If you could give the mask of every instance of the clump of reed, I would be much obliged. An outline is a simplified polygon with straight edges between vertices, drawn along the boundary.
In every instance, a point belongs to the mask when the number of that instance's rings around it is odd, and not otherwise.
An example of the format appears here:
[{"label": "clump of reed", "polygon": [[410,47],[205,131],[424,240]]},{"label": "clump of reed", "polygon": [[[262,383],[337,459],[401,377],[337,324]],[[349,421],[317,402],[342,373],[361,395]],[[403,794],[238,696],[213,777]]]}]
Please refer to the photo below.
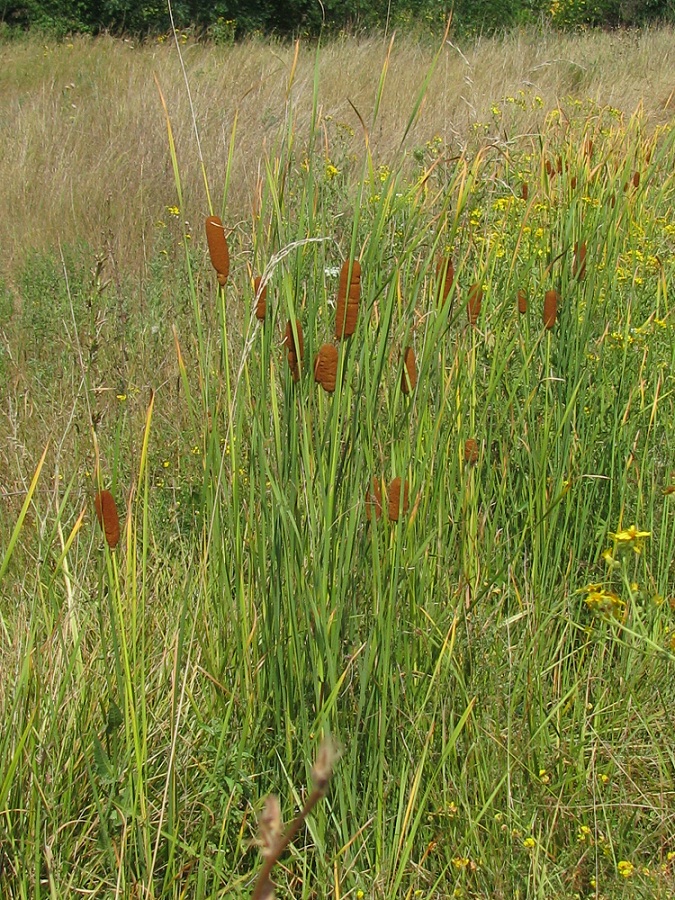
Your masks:
[{"label": "clump of reed", "polygon": [[95,508],[97,519],[106,539],[108,545],[112,550],[117,546],[120,536],[120,522],[116,504],[113,495],[109,490],[104,489],[97,492],[95,496]]}]

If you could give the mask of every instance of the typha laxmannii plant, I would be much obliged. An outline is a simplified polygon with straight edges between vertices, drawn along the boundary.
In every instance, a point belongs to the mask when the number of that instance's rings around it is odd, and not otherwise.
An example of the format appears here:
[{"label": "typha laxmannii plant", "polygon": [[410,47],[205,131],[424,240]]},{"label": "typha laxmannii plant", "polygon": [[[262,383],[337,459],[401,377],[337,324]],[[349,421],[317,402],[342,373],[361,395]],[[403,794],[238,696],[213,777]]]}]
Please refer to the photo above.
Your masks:
[{"label": "typha laxmannii plant", "polygon": [[370,522],[374,517],[379,520],[382,515],[382,492],[381,479],[377,477],[373,477],[370,487],[366,494],[366,516]]},{"label": "typha laxmannii plant", "polygon": [[545,292],[543,316],[543,323],[546,329],[552,329],[554,326],[556,321],[559,302],[559,293],[555,290],[550,290]]},{"label": "typha laxmannii plant", "polygon": [[529,187],[527,182],[523,182],[521,185],[521,196],[523,200],[527,202],[529,195]]},{"label": "typha laxmannii plant", "polygon": [[454,265],[452,259],[448,257],[439,260],[436,270],[437,287],[438,295],[438,301],[441,305],[446,302],[454,280]]},{"label": "typha laxmannii plant", "polygon": [[586,272],[586,257],[587,247],[586,242],[582,241],[583,242],[575,242],[574,247],[574,253],[572,269],[573,276],[580,280],[584,279]]},{"label": "typha laxmannii plant", "polygon": [[261,290],[262,276],[258,275],[254,279],[253,285],[254,289],[255,309],[255,316],[259,321],[263,321],[266,315],[266,306],[267,284],[263,285]]},{"label": "typha laxmannii plant", "polygon": [[104,533],[106,541],[111,549],[114,549],[118,544],[120,536],[120,524],[116,504],[112,493],[108,490],[99,490],[95,496],[95,509],[98,522]]},{"label": "typha laxmannii plant", "polygon": [[519,289],[517,292],[517,307],[519,314],[523,315],[527,313],[527,294],[525,290]]},{"label": "typha laxmannii plant", "polygon": [[288,362],[294,383],[298,381],[300,377],[300,372],[304,350],[304,343],[302,329],[300,321],[296,319],[297,346],[291,321],[289,320],[286,327],[284,341],[287,351]]},{"label": "typha laxmannii plant", "polygon": [[403,355],[403,365],[401,381],[401,390],[406,395],[414,391],[417,384],[418,375],[414,350],[411,346],[405,348]]},{"label": "typha laxmannii plant", "polygon": [[360,296],[361,267],[358,260],[351,261],[347,259],[341,268],[336,309],[335,334],[338,340],[352,335],[356,329]]},{"label": "typha laxmannii plant", "polygon": [[207,240],[211,261],[213,266],[216,271],[219,284],[223,286],[226,284],[229,273],[230,264],[229,251],[223,225],[221,219],[216,216],[209,216],[206,220],[206,228]]},{"label": "typha laxmannii plant", "polygon": [[316,356],[314,366],[314,378],[329,394],[335,391],[336,383],[338,360],[338,353],[337,349],[334,345],[326,343],[321,346]]},{"label": "typha laxmannii plant", "polygon": [[[391,521],[398,521],[400,513],[404,515],[407,513],[409,506],[409,487],[406,479],[403,483],[401,477],[396,477],[391,482],[388,489],[388,516]],[[403,496],[400,495],[403,490]]]},{"label": "typha laxmannii plant", "polygon": [[481,310],[483,295],[483,291],[480,283],[475,283],[469,288],[467,305],[468,317],[470,325],[475,326],[477,323]]},{"label": "typha laxmannii plant", "polygon": [[479,456],[479,451],[478,444],[475,438],[469,438],[465,440],[464,449],[464,459],[466,464],[473,465],[477,463]]}]

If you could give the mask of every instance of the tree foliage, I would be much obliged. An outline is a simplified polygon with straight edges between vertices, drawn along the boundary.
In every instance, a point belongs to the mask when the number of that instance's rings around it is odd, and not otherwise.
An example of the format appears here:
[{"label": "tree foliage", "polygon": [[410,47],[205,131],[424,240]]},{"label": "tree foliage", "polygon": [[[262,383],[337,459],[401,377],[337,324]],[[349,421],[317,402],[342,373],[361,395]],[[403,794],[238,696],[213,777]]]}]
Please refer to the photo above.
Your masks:
[{"label": "tree foliage", "polygon": [[[675,21],[675,0],[320,0],[174,0],[172,7],[174,22],[178,28],[192,28],[202,35],[240,37],[255,32],[282,36],[317,35],[323,30],[366,29],[389,27],[438,27],[452,12],[454,33],[466,35],[486,33],[542,20],[563,28],[593,26],[609,27],[642,25],[657,20]],[[170,27],[169,7],[165,0],[17,0],[0,1],[0,21],[5,31],[33,28],[58,35],[73,32],[97,33],[103,31],[141,35],[166,32]]]}]

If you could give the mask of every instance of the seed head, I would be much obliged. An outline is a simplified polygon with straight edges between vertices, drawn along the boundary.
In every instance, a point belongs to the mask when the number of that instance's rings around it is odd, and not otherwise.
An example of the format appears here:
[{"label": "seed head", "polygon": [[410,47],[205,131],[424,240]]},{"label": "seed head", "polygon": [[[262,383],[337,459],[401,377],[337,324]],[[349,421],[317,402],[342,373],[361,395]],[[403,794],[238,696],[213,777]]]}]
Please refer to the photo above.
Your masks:
[{"label": "seed head", "polygon": [[360,296],[361,267],[358,260],[346,260],[341,269],[336,310],[335,334],[338,340],[352,335],[356,329]]},{"label": "seed head", "polygon": [[336,347],[331,344],[323,344],[320,348],[316,356],[314,366],[314,375],[315,381],[322,385],[325,391],[331,393],[335,391],[338,359],[338,352]]},{"label": "seed head", "polygon": [[254,279],[253,285],[254,289],[254,298],[257,298],[255,310],[255,316],[260,321],[264,320],[266,313],[266,303],[267,285],[265,284],[260,291],[260,287],[262,280],[262,276],[258,275]]},{"label": "seed head", "polygon": [[483,291],[481,286],[479,283],[475,283],[469,288],[467,310],[468,308],[468,316],[470,325],[474,326],[476,325],[480,314],[483,296]]},{"label": "seed head", "polygon": [[409,488],[407,480],[403,483],[403,501],[401,509],[401,491],[402,481],[400,477],[395,477],[389,485],[388,496],[388,516],[391,521],[398,521],[400,511],[404,515],[407,513],[409,505]]},{"label": "seed head", "polygon": [[99,524],[104,532],[105,538],[110,548],[113,549],[118,545],[120,534],[120,523],[114,498],[110,491],[106,490],[100,490],[95,497],[95,506],[96,514]]},{"label": "seed head", "polygon": [[543,321],[545,328],[551,330],[554,326],[556,321],[559,302],[559,293],[555,290],[548,290],[545,294],[543,317]]},{"label": "seed head", "polygon": [[415,390],[418,376],[417,371],[415,354],[413,348],[408,345],[403,354],[403,358],[404,364],[402,372],[401,385],[401,390],[406,395]]},{"label": "seed head", "polygon": [[216,216],[209,216],[206,220],[206,232],[209,251],[212,264],[217,273],[217,277],[220,284],[224,286],[228,278],[230,265],[229,252],[222,222],[220,218]]}]

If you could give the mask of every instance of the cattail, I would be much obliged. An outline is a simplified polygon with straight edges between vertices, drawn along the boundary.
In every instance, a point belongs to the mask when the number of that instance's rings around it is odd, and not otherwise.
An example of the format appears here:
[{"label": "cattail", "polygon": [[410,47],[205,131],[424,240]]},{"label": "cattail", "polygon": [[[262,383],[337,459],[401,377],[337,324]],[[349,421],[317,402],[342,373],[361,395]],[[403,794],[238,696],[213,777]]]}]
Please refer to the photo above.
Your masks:
[{"label": "cattail", "polygon": [[558,155],[556,162],[556,169],[558,174],[562,174],[563,170],[563,160],[561,155]]},{"label": "cattail", "polygon": [[609,202],[612,208],[615,208],[616,202],[616,197],[615,193],[611,193],[609,196]]},{"label": "cattail", "polygon": [[554,177],[552,176],[556,173],[551,162],[548,158],[545,163],[545,168],[547,173],[549,177]]},{"label": "cattail", "polygon": [[373,516],[379,520],[382,515],[382,495],[381,480],[374,476],[371,487],[366,496],[366,514],[368,519],[372,522]]},{"label": "cattail", "polygon": [[632,182],[635,189],[639,188],[640,180],[640,174],[639,170],[636,170],[633,175]]},{"label": "cattail", "polygon": [[521,196],[524,201],[527,201],[529,196],[529,188],[527,182],[523,182],[521,185]]},{"label": "cattail", "polygon": [[557,312],[559,301],[559,293],[555,290],[550,290],[545,293],[543,320],[544,326],[548,329],[552,329],[555,324],[557,316]]},{"label": "cattail", "polygon": [[417,374],[416,359],[413,347],[407,346],[403,354],[403,359],[404,363],[401,381],[401,389],[404,394],[408,394],[415,390],[418,376]]},{"label": "cattail", "polygon": [[436,276],[438,287],[438,299],[441,304],[446,302],[454,280],[454,267],[452,259],[448,258],[444,258],[439,260],[436,271]]},{"label": "cattail", "polygon": [[314,366],[314,379],[323,387],[326,392],[331,393],[335,391],[338,359],[338,352],[336,347],[331,344],[323,344],[320,348],[316,356]]},{"label": "cattail", "polygon": [[298,381],[300,377],[300,369],[304,352],[304,344],[301,324],[299,320],[296,320],[297,341],[297,347],[293,331],[292,325],[289,319],[286,327],[284,343],[288,350],[288,361],[294,383]]},{"label": "cattail", "polygon": [[254,291],[254,295],[257,299],[255,310],[255,315],[258,320],[263,321],[266,315],[266,301],[267,287],[266,283],[260,290],[260,286],[262,281],[262,276],[256,276],[253,283]]},{"label": "cattail", "polygon": [[584,152],[588,160],[592,159],[594,145],[592,139],[586,139],[584,146]]},{"label": "cattail", "polygon": [[586,273],[586,255],[587,249],[586,242],[575,242],[574,247],[574,255],[572,269],[572,275],[580,280],[584,278]]},{"label": "cattail", "polygon": [[346,260],[342,267],[340,277],[337,302],[335,332],[337,340],[352,335],[356,329],[360,292],[361,268],[358,260],[351,261],[351,278],[349,273],[350,267],[350,261]]},{"label": "cattail", "polygon": [[525,290],[519,289],[517,293],[517,304],[518,312],[523,315],[527,313],[527,294]]},{"label": "cattail", "polygon": [[403,483],[403,502],[401,511],[401,478],[399,477],[393,479],[389,486],[388,495],[388,516],[391,521],[398,521],[400,510],[404,516],[407,513],[409,504],[409,488],[407,480]]},{"label": "cattail", "polygon": [[106,490],[100,490],[95,496],[95,508],[96,514],[99,524],[104,532],[106,540],[110,548],[113,549],[118,545],[120,534],[120,523],[114,498],[110,491]]},{"label": "cattail", "polygon": [[468,306],[467,304],[469,323],[473,326],[475,326],[478,320],[480,314],[483,296],[483,291],[481,286],[479,283],[475,283],[469,288],[468,297]]},{"label": "cattail", "polygon": [[217,278],[220,285],[224,286],[228,278],[230,265],[229,252],[222,222],[220,218],[216,216],[209,216],[206,220],[206,230],[208,246],[212,264],[217,273]]},{"label": "cattail", "polygon": [[575,175],[571,177],[570,181],[570,185],[572,190],[576,190],[577,184],[577,176]]},{"label": "cattail", "polygon": [[479,456],[479,450],[477,441],[473,438],[469,438],[465,440],[464,449],[464,459],[467,464],[473,465],[477,463]]}]

